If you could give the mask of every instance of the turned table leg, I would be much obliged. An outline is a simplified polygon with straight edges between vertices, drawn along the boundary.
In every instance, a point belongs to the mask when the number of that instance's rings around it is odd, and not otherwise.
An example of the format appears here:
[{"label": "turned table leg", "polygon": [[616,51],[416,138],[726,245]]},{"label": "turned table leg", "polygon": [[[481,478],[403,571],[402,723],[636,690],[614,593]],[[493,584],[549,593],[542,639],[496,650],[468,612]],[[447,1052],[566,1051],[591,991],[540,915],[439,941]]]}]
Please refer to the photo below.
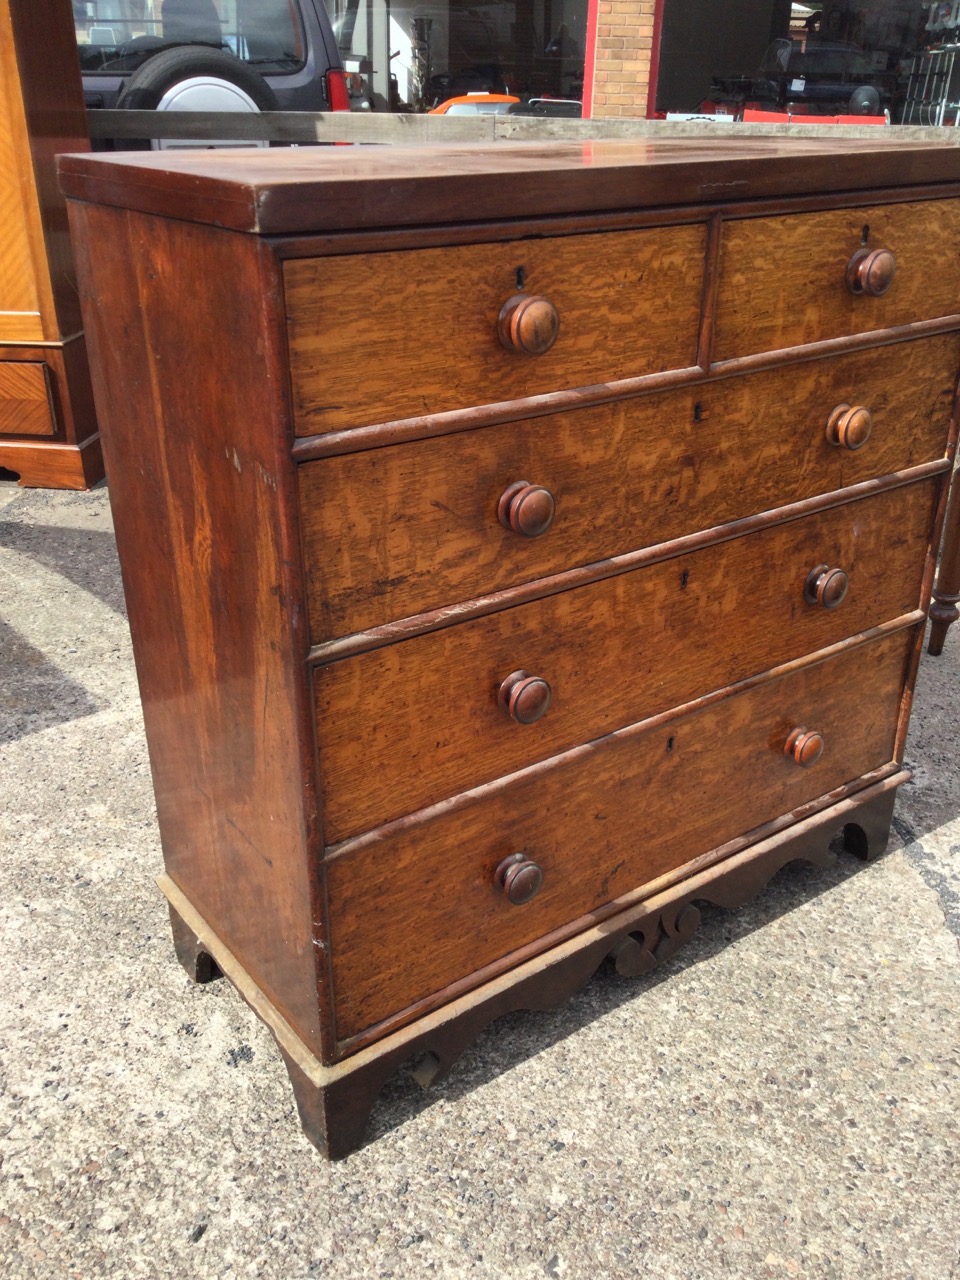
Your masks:
[{"label": "turned table leg", "polygon": [[960,615],[957,605],[960,600],[960,480],[953,478],[945,523],[940,561],[930,609],[931,628],[927,651],[932,655],[939,655],[942,651],[948,628]]}]

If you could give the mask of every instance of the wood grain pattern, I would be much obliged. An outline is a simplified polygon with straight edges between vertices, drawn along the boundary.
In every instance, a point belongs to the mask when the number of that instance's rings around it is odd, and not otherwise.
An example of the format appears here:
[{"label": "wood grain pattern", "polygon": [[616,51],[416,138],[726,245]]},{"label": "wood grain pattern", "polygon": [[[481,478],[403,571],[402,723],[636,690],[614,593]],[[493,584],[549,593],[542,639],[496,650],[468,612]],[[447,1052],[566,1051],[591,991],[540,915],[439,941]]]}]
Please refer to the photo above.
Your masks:
[{"label": "wood grain pattern", "polygon": [[662,136],[636,141],[589,140],[583,143],[516,144],[493,147],[472,146],[309,148],[242,153],[199,151],[147,155],[67,157],[60,164],[68,196],[267,235],[365,228],[398,228],[449,223],[475,224],[484,219],[542,219],[570,214],[600,217],[612,211],[746,203],[761,197],[784,199],[813,194],[849,205],[870,188],[902,189],[928,183],[934,196],[952,194],[947,186],[960,180],[960,155],[952,143],[891,143],[887,138],[843,139],[818,132],[817,138],[717,137],[696,140]]},{"label": "wood grain pattern", "polygon": [[[27,397],[5,396],[0,415],[0,436],[22,437],[0,440],[0,466],[19,474],[21,484],[83,489],[103,478],[103,469],[84,347],[78,340],[81,318],[64,199],[58,187],[54,159],[58,152],[89,149],[72,14],[68,0],[33,0],[28,4],[0,1],[0,279],[0,376],[16,380]],[[29,360],[45,362],[49,383],[40,396],[41,363],[28,367]],[[37,437],[36,457],[23,441]],[[24,344],[45,344],[31,352]],[[58,436],[56,446],[43,438]]]},{"label": "wood grain pattern", "polygon": [[[325,666],[314,672],[326,843],[331,844],[602,735],[821,648],[917,609],[938,480],[851,504],[830,511]],[[518,668],[549,682],[550,707],[536,723],[517,725],[497,704],[501,682]],[[808,571],[824,562],[844,567],[851,580],[846,599],[836,610],[825,610],[803,599]]]},{"label": "wood grain pattern", "polygon": [[[24,313],[24,328],[14,334],[0,328],[3,340],[54,340],[72,335],[80,329],[80,312],[63,195],[59,188],[54,160],[57,153],[89,151],[81,79],[69,0],[30,0],[29,4],[0,0],[0,215],[4,232],[0,253],[0,311]],[[41,319],[42,334],[30,318],[35,314]]]},{"label": "wood grain pattern", "polygon": [[[694,225],[608,235],[585,235],[420,251],[292,261],[284,264],[296,435],[305,435],[529,395],[694,364],[697,350],[705,241],[705,227]],[[518,289],[518,277],[525,291],[545,296],[559,310],[559,338],[545,355],[525,356],[504,351],[496,326],[501,307]],[[370,325],[370,296],[390,300]],[[658,305],[669,290],[670,307]]]},{"label": "wood grain pattern", "polygon": [[0,434],[39,435],[52,435],[55,431],[45,364],[5,361],[0,363]]},{"label": "wood grain pattern", "polygon": [[[303,464],[299,473],[311,635],[315,643],[518,584],[894,472],[944,456],[960,352],[960,338],[950,335],[896,346],[597,407]],[[522,538],[499,525],[496,508],[503,489],[520,478],[548,487],[557,503],[551,530],[536,539]],[[869,404],[875,425],[868,444],[854,453],[828,445],[824,433],[830,410],[844,401]]]},{"label": "wood grain pattern", "polygon": [[[279,329],[270,322],[277,281],[256,240],[86,204],[71,207],[109,473],[111,498],[137,666],[167,872],[206,918],[217,919],[240,961],[307,1043],[321,1050],[318,998],[325,1005],[313,934],[323,937],[314,860],[316,812],[312,727],[303,664],[307,649],[293,516],[296,499],[285,417]],[[245,296],[246,305],[224,308],[223,282],[228,280]],[[223,349],[259,355],[223,366]],[[189,299],[189,325],[181,300]]]},{"label": "wood grain pattern", "polygon": [[[875,768],[891,757],[906,657],[914,633],[906,632],[761,687],[643,735],[612,741],[574,769],[560,767],[532,783],[525,781],[453,815],[404,831],[329,864],[328,881],[338,1038],[346,1039],[577,917],[645,884],[684,861]],[[492,881],[494,869],[503,858],[521,850],[544,868],[544,889],[529,903],[519,908],[507,902]],[[783,742],[796,723],[816,725],[829,744],[819,764],[802,770],[783,756]]]},{"label": "wood grain pattern", "polygon": [[89,489],[104,477],[103,455],[99,436],[92,436],[79,445],[38,439],[30,440],[0,437],[0,469],[12,472],[17,476],[22,487],[52,488],[81,491]]},{"label": "wood grain pattern", "polygon": [[0,246],[0,340],[38,340],[46,337],[40,313],[42,295],[48,310],[53,310],[42,252],[42,234],[37,203],[12,25],[10,0],[0,0],[0,224],[4,228]]},{"label": "wood grain pattern", "polygon": [[[960,257],[939,251],[937,247],[960,236],[960,200],[943,200],[724,222],[712,358],[719,361],[758,352],[794,346],[824,338],[881,329],[956,312],[960,286]],[[893,250],[897,261],[895,282],[883,297],[853,296],[846,285],[846,271],[850,258],[861,248]]]}]

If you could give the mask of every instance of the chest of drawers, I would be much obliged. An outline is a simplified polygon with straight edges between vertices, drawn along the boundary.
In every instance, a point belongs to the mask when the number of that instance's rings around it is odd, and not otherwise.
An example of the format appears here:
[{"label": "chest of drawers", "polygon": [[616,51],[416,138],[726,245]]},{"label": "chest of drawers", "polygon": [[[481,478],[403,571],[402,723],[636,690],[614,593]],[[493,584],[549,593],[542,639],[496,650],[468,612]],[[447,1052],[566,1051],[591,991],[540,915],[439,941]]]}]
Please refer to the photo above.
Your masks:
[{"label": "chest of drawers", "polygon": [[834,836],[865,858],[884,848],[894,803],[954,443],[960,328],[960,152],[947,146],[741,140],[570,145],[62,158],[152,766],[176,946],[195,978],[224,972],[273,1031],[288,1066],[307,1136],[334,1157],[354,1147],[385,1078],[410,1059],[425,1084],[448,1069],[486,1023],[505,1011],[554,1004],[609,960],[623,976],[648,972],[697,929],[701,900],[735,907],[794,857],[825,863]]}]

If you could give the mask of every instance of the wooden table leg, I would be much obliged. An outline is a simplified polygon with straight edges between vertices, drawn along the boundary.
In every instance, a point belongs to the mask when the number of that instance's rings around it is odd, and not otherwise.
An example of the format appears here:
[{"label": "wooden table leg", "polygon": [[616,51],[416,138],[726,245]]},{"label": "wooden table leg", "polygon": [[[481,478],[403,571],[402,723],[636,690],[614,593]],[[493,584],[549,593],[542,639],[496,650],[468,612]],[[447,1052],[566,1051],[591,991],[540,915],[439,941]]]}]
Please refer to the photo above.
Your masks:
[{"label": "wooden table leg", "polygon": [[960,600],[960,481],[954,476],[945,522],[941,555],[930,611],[932,624],[927,651],[934,656],[941,654],[948,629],[960,616],[957,605]]}]

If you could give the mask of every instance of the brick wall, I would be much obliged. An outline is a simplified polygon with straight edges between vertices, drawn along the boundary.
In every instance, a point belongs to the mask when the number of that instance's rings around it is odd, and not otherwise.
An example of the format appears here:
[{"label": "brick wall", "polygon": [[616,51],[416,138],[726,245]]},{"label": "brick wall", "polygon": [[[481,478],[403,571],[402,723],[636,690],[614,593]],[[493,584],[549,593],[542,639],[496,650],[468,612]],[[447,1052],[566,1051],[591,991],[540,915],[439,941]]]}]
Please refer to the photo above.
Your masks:
[{"label": "brick wall", "polygon": [[654,22],[655,0],[599,0],[599,9],[592,109],[593,118],[628,117],[643,117],[646,113],[649,88]]}]

